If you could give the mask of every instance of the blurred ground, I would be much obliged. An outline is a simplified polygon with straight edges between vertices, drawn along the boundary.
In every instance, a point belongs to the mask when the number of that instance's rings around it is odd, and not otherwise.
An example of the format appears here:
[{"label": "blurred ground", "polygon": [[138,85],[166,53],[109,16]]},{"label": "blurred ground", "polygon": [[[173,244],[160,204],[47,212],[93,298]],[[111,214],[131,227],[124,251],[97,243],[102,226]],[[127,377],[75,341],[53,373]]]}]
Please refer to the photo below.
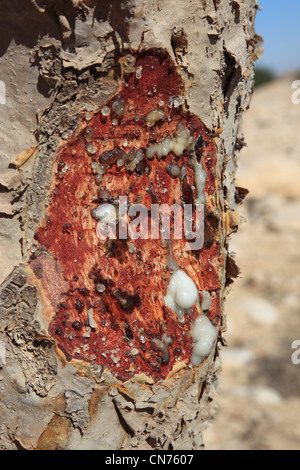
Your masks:
[{"label": "blurred ground", "polygon": [[227,328],[226,339],[229,347],[222,349],[223,369],[220,379],[216,401],[218,408],[215,420],[207,429],[204,438],[206,449],[263,449],[267,450],[288,449],[300,450],[300,365],[294,365],[291,360],[293,340],[300,338],[300,106],[291,103],[293,77],[289,76],[263,86],[255,91],[251,106],[244,119],[244,133],[247,146],[240,153],[236,184],[251,191],[242,206],[237,206],[238,211],[247,221],[240,226],[238,233],[232,236],[230,248],[236,255],[235,259],[241,269],[241,277],[235,281],[226,302]]}]

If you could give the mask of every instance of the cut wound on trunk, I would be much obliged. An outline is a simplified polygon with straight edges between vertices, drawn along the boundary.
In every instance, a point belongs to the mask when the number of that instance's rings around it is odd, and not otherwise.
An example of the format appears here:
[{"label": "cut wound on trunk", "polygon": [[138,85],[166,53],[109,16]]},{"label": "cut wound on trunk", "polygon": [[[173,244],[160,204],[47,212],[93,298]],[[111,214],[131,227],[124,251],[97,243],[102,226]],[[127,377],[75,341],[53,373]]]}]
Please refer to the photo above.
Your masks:
[{"label": "cut wound on trunk", "polygon": [[[142,372],[157,381],[166,377],[176,362],[184,361],[198,365],[205,358],[205,354],[195,361],[195,350],[205,350],[199,342],[200,322],[195,335],[195,321],[204,314],[213,326],[219,327],[221,295],[220,272],[224,262],[218,238],[219,224],[210,225],[210,241],[197,250],[187,250],[187,238],[175,238],[172,223],[169,243],[165,241],[153,205],[170,207],[175,204],[184,209],[186,204],[193,204],[193,218],[197,204],[204,204],[204,227],[208,216],[218,221],[215,193],[219,183],[216,177],[216,149],[210,134],[199,118],[186,110],[183,83],[167,54],[153,51],[121,58],[122,80],[118,94],[111,98],[96,114],[81,112],[79,135],[64,144],[57,154],[55,172],[49,191],[49,203],[46,216],[36,235],[38,246],[30,262],[33,267],[38,266],[39,276],[53,306],[53,317],[48,330],[68,360],[74,359],[100,364],[111,371],[122,381]],[[135,220],[135,234],[143,228],[137,213],[130,212],[138,203],[147,212],[146,223],[147,237],[120,237],[121,221],[117,222],[115,237],[100,238],[98,223],[109,231],[120,212],[119,199],[126,198],[128,211],[122,219],[123,226]],[[165,301],[172,276],[176,270],[184,273],[182,279],[190,279],[195,288],[192,306],[183,292],[174,295],[174,303]],[[60,268],[59,280],[50,279],[50,292],[42,278],[50,259],[54,260]],[[203,313],[200,303],[204,301],[203,290],[211,297],[209,309]],[[180,319],[175,307],[176,299],[183,305]],[[215,338],[210,328],[211,347]],[[150,234],[151,226],[156,235]]]}]

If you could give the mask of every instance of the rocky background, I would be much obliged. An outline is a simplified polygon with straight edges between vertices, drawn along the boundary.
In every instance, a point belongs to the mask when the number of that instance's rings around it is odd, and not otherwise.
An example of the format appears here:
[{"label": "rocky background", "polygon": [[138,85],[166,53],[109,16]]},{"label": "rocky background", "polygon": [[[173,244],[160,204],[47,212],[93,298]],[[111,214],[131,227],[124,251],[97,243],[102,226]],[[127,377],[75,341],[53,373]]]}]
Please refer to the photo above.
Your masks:
[{"label": "rocky background", "polygon": [[300,106],[292,103],[292,83],[297,77],[287,76],[256,89],[249,111],[244,115],[244,131],[246,146],[240,151],[237,185],[248,189],[249,193],[239,211],[243,219],[238,232],[231,237],[231,250],[236,253],[235,258],[241,270],[240,277],[234,283],[226,302],[227,326],[226,338],[228,347],[222,351],[223,368],[218,389],[216,420],[207,428],[204,438],[207,449],[300,449],[300,365],[292,364],[292,342],[300,338],[300,274],[299,270],[300,254],[300,143],[299,135],[300,119]]}]

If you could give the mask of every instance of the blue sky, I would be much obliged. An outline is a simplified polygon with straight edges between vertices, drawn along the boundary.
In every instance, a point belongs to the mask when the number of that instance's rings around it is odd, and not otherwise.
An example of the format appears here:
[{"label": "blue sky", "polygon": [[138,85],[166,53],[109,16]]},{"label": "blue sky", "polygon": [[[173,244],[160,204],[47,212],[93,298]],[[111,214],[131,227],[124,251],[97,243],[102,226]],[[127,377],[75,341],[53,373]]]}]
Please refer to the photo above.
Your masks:
[{"label": "blue sky", "polygon": [[256,22],[256,32],[264,38],[264,56],[256,62],[256,66],[267,66],[277,73],[282,74],[289,71],[300,70],[300,0],[259,0],[259,4],[263,11],[257,11]]}]

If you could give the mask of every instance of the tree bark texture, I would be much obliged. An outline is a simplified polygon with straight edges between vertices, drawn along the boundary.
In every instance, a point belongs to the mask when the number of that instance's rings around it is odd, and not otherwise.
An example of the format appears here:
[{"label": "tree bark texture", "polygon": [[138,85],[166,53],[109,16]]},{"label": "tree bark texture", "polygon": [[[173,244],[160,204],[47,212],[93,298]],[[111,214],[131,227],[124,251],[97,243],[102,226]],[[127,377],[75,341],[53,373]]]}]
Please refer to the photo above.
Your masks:
[{"label": "tree bark texture", "polygon": [[[239,218],[234,206],[245,197],[246,190],[235,187],[236,153],[244,144],[241,129],[242,117],[250,102],[253,85],[253,64],[262,52],[261,39],[253,30],[258,0],[127,0],[122,1],[72,0],[2,0],[1,5],[1,79],[6,85],[6,103],[1,105],[0,210],[1,301],[0,321],[0,449],[199,449],[204,447],[202,432],[215,413],[213,399],[220,367],[219,350],[225,343],[224,301],[227,289],[240,270],[229,252],[229,236],[237,230]],[[161,268],[165,248],[157,245],[154,264],[153,253],[147,245],[139,259],[137,244],[123,260],[121,246],[110,246],[110,252],[95,251],[90,207],[108,191],[116,195],[126,183],[136,202],[147,193],[154,203],[157,197],[150,176],[154,168],[158,176],[164,160],[155,159],[136,167],[136,172],[115,174],[113,167],[98,182],[90,170],[90,158],[94,148],[113,165],[110,142],[118,143],[118,156],[124,155],[129,142],[144,150],[149,143],[174,133],[180,121],[198,138],[195,149],[201,153],[207,175],[205,190],[205,241],[197,257],[184,253],[180,243],[175,245],[178,263],[193,279],[198,289],[211,293],[212,306],[207,313],[218,334],[210,354],[197,367],[190,364],[192,343],[187,324],[178,326],[175,314],[162,305],[170,273]],[[194,180],[189,165],[180,189],[172,178],[164,180],[166,201],[171,204],[177,193],[186,201],[195,197],[193,184],[184,187],[186,179]],[[165,120],[149,130],[145,126],[145,114],[160,107]],[[170,334],[173,342],[168,350],[158,347],[159,335]],[[111,106],[119,99],[114,123],[100,110]],[[146,259],[149,272],[145,278],[146,267],[138,268],[141,259]],[[123,101],[127,109],[121,119],[119,111]],[[101,298],[92,289],[106,289]],[[134,275],[121,278],[128,267]],[[108,258],[107,271],[104,277],[101,270]],[[104,317],[111,308],[108,320]]]}]

